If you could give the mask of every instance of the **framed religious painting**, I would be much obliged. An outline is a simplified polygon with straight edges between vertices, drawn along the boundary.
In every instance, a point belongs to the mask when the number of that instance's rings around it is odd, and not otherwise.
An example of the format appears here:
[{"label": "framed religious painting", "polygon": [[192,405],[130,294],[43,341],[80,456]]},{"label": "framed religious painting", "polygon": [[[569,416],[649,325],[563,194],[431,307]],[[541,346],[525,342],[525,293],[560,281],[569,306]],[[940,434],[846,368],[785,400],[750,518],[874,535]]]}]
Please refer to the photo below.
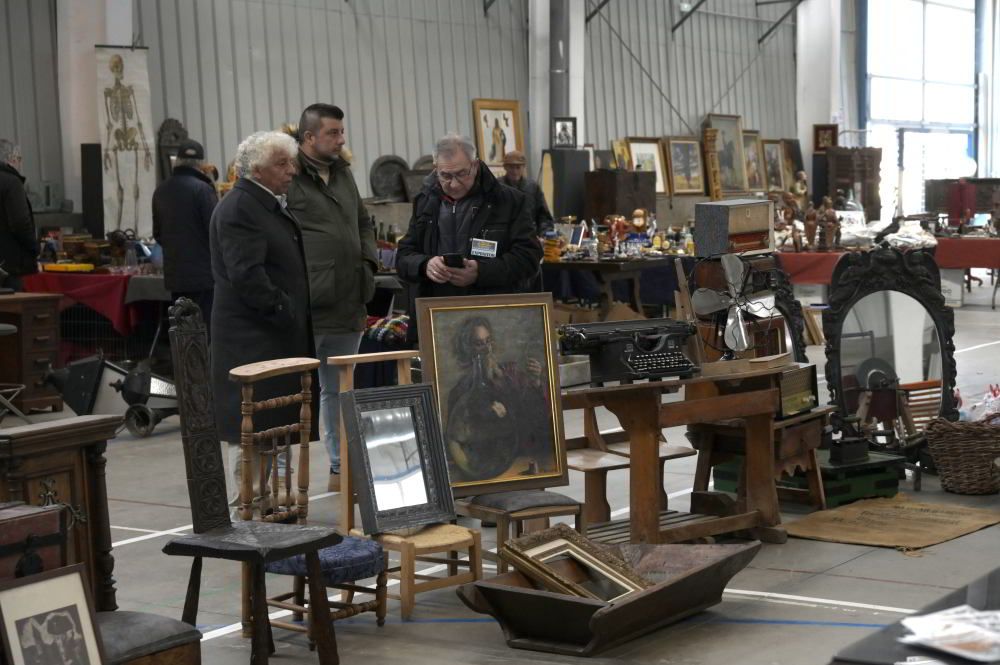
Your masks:
[{"label": "framed religious painting", "polygon": [[535,489],[568,484],[558,368],[553,335],[551,293],[416,299],[416,309],[424,381],[433,384],[439,411],[453,494],[457,497],[522,489]]},{"label": "framed religious painting", "polygon": [[577,147],[577,119],[574,117],[554,117],[552,120],[552,128],[551,144],[552,148],[559,149],[567,148],[574,149]]},{"label": "framed religious painting", "polygon": [[768,191],[786,191],[786,183],[784,177],[784,154],[782,144],[780,140],[762,140],[762,149],[764,161],[764,170],[766,178],[766,184]]},{"label": "framed religious painting", "polygon": [[614,140],[611,142],[614,161],[614,167],[620,170],[631,170],[632,168],[627,141],[623,140]]},{"label": "framed religious painting", "polygon": [[653,171],[656,175],[656,193],[668,194],[666,172],[662,146],[659,139],[647,137],[627,137],[627,143],[632,170],[639,171]]},{"label": "framed religious painting", "polygon": [[524,137],[520,117],[520,103],[516,100],[482,99],[473,99],[473,117],[474,135],[479,159],[494,170],[502,168],[505,153],[515,150],[523,151]]},{"label": "framed religious painting", "polygon": [[813,147],[815,153],[825,153],[828,148],[833,147],[837,147],[838,143],[839,128],[839,124],[814,124],[814,131],[813,136],[814,140]]},{"label": "framed religious painting", "polygon": [[759,133],[755,130],[744,130],[742,135],[744,156],[747,178],[748,192],[763,192],[767,190],[763,150]]},{"label": "framed religious painting", "polygon": [[721,187],[723,193],[740,193],[748,191],[745,157],[743,153],[742,126],[741,116],[733,115],[709,114],[704,124],[718,131],[718,137],[716,143],[716,152],[718,156]]},{"label": "framed religious painting", "polygon": [[702,158],[701,145],[698,139],[693,137],[667,137],[665,140],[668,172],[671,192],[675,195],[692,194],[704,194],[705,189],[704,170]]},{"label": "framed religious painting", "polygon": [[85,564],[78,564],[20,578],[0,582],[0,623],[2,651],[8,665],[20,665],[77,663],[87,665],[100,665],[104,662],[103,649],[89,592],[89,588],[84,579]]}]

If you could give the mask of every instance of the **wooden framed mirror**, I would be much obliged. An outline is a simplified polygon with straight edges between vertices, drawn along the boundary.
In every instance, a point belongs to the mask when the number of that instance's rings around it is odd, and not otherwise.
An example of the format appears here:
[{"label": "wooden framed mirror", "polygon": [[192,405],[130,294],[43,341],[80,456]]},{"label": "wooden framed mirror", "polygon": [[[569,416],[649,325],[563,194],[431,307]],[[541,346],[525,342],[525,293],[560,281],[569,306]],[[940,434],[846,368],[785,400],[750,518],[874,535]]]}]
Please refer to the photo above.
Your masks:
[{"label": "wooden framed mirror", "polygon": [[373,388],[346,392],[341,395],[341,408],[348,440],[351,468],[357,491],[364,532],[369,535],[453,520],[455,512],[443,442],[431,384],[418,384]]},{"label": "wooden framed mirror", "polygon": [[825,373],[832,403],[839,408],[833,419],[835,428],[843,430],[843,418],[857,415],[862,433],[881,448],[903,450],[921,442],[926,425],[936,416],[957,421],[958,413],[954,398],[956,371],[954,356],[954,314],[945,304],[940,287],[940,273],[932,255],[924,251],[903,252],[884,246],[869,252],[844,254],[834,270],[828,308],[822,316],[827,358]]}]

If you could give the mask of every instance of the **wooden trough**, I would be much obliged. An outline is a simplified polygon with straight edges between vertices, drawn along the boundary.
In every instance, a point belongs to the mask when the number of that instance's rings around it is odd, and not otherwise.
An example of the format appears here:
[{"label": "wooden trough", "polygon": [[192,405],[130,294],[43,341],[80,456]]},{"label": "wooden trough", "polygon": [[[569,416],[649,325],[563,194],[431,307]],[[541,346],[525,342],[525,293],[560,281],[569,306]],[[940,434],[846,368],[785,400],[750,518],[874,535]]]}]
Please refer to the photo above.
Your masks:
[{"label": "wooden trough", "polygon": [[552,592],[541,589],[526,577],[515,571],[458,587],[457,594],[470,609],[493,617],[500,623],[509,647],[577,656],[591,656],[699,612],[721,601],[722,592],[731,578],[750,563],[760,548],[760,542],[755,541],[745,544],[705,545],[668,544],[664,545],[625,544],[609,548],[626,560],[638,574],[653,583],[652,587],[629,595],[617,601],[607,602]]}]

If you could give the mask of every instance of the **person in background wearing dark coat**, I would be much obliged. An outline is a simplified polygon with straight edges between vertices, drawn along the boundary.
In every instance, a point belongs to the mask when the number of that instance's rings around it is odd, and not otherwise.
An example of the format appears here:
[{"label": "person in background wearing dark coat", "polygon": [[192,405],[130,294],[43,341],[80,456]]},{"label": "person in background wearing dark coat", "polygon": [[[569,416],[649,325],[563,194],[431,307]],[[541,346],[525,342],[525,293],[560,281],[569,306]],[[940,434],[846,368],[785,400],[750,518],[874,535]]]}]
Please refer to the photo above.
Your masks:
[{"label": "person in background wearing dark coat", "polygon": [[[498,294],[524,292],[530,290],[530,282],[539,269],[542,251],[530,213],[530,204],[522,193],[501,183],[484,164],[477,159],[474,145],[468,137],[450,133],[438,141],[434,154],[436,170],[427,177],[423,188],[414,200],[412,217],[406,234],[399,243],[396,263],[399,276],[416,285],[416,297]],[[462,267],[450,267],[445,264],[444,254],[461,254]],[[411,340],[416,339],[416,322],[412,314],[408,334]]]},{"label": "person in background wearing dark coat", "polygon": [[[300,227],[294,216],[287,210],[285,196],[296,170],[297,142],[284,132],[256,132],[239,145],[236,158],[238,181],[216,207],[212,216],[209,235],[214,286],[211,350],[212,382],[219,436],[224,442],[239,444],[241,428],[241,384],[229,380],[229,371],[240,365],[286,357],[314,357],[311,329],[309,286]],[[255,388],[255,401],[300,391],[297,375],[264,381]],[[258,430],[296,422],[298,406],[266,411],[253,421]],[[230,445],[228,458],[238,492],[239,481],[239,445]]]},{"label": "person in background wearing dark coat", "polygon": [[503,184],[514,188],[524,193],[530,206],[530,216],[535,225],[536,234],[539,238],[554,228],[554,219],[548,208],[541,187],[534,181],[526,176],[526,159],[523,152],[515,150],[505,154],[503,164],[505,174],[502,180]]},{"label": "person in background wearing dark coat", "polygon": [[342,157],[341,150],[346,142],[343,111],[339,107],[328,104],[312,104],[303,111],[298,127],[299,149],[299,170],[288,190],[288,206],[301,224],[310,284],[312,325],[317,355],[322,364],[319,371],[320,389],[320,406],[325,431],[324,440],[330,459],[329,491],[340,492],[339,375],[337,368],[326,363],[327,357],[357,354],[367,317],[366,304],[373,296],[378,265],[372,220],[363,203],[348,162]]},{"label": "person in background wearing dark coat", "polygon": [[17,291],[21,290],[21,276],[37,272],[38,245],[32,211],[24,186],[25,178],[21,174],[22,156],[19,147],[14,143],[5,139],[0,139],[0,268],[7,276],[0,278],[0,287],[11,288]]},{"label": "person in background wearing dark coat", "polygon": [[163,249],[164,285],[175,301],[181,297],[188,297],[198,305],[211,334],[210,324],[214,289],[209,241],[209,224],[218,199],[214,184],[203,171],[204,149],[197,141],[186,140],[181,143],[171,176],[157,187],[152,197],[153,236]]}]

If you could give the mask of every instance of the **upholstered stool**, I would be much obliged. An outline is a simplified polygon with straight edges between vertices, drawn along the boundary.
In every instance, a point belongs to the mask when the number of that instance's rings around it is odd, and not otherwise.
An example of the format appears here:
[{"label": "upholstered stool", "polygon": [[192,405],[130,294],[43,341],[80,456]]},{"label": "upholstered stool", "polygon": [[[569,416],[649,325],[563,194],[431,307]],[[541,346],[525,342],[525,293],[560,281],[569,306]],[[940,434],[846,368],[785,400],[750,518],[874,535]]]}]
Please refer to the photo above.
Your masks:
[{"label": "upholstered stool", "polygon": [[[387,550],[398,552],[400,560],[399,566],[388,570],[389,575],[399,579],[400,593],[388,595],[401,601],[401,615],[404,620],[409,619],[413,609],[416,594],[450,586],[456,586],[482,578],[482,555],[481,536],[478,530],[450,524],[438,524],[425,527],[411,535],[391,533],[381,534],[371,537]],[[416,561],[448,565],[448,574],[442,577],[416,573]],[[442,558],[425,555],[463,551],[468,551],[468,561],[449,556]],[[351,536],[362,536],[363,532],[356,528],[351,531]],[[458,573],[459,566],[468,568],[468,572]]]},{"label": "upholstered stool", "polygon": [[97,628],[100,632],[107,665],[201,665],[200,642],[203,634],[193,626],[172,618],[143,612],[121,611],[98,612],[96,616]]},{"label": "upholstered stool", "polygon": [[[563,516],[573,516],[575,530],[585,533],[585,529],[582,519],[582,507],[581,503],[567,496],[554,492],[542,490],[525,490],[482,495],[455,501],[455,509],[458,514],[480,520],[482,522],[496,522],[497,551],[511,535],[511,526],[515,538],[523,534],[526,520],[543,519],[547,527],[549,518]],[[483,557],[496,562],[498,574],[507,572],[507,563],[495,554],[487,551],[483,553]]]},{"label": "upholstered stool", "polygon": [[[325,586],[346,592],[345,602],[329,601],[331,621],[347,618],[369,611],[375,612],[378,627],[384,625],[386,610],[386,590],[388,563],[388,555],[378,543],[370,539],[347,536],[337,545],[325,548],[318,552],[323,581]],[[306,629],[299,624],[272,619],[272,624],[283,628],[307,633],[311,650],[313,646],[310,609],[305,600],[305,579],[308,574],[305,554],[265,564],[265,571],[269,573],[295,576],[294,591],[269,598],[269,605],[292,610],[296,620],[301,621],[303,614],[310,614]],[[375,595],[373,600],[353,604],[354,593],[367,593]],[[357,585],[354,581],[376,577],[376,586],[372,588]]]}]

